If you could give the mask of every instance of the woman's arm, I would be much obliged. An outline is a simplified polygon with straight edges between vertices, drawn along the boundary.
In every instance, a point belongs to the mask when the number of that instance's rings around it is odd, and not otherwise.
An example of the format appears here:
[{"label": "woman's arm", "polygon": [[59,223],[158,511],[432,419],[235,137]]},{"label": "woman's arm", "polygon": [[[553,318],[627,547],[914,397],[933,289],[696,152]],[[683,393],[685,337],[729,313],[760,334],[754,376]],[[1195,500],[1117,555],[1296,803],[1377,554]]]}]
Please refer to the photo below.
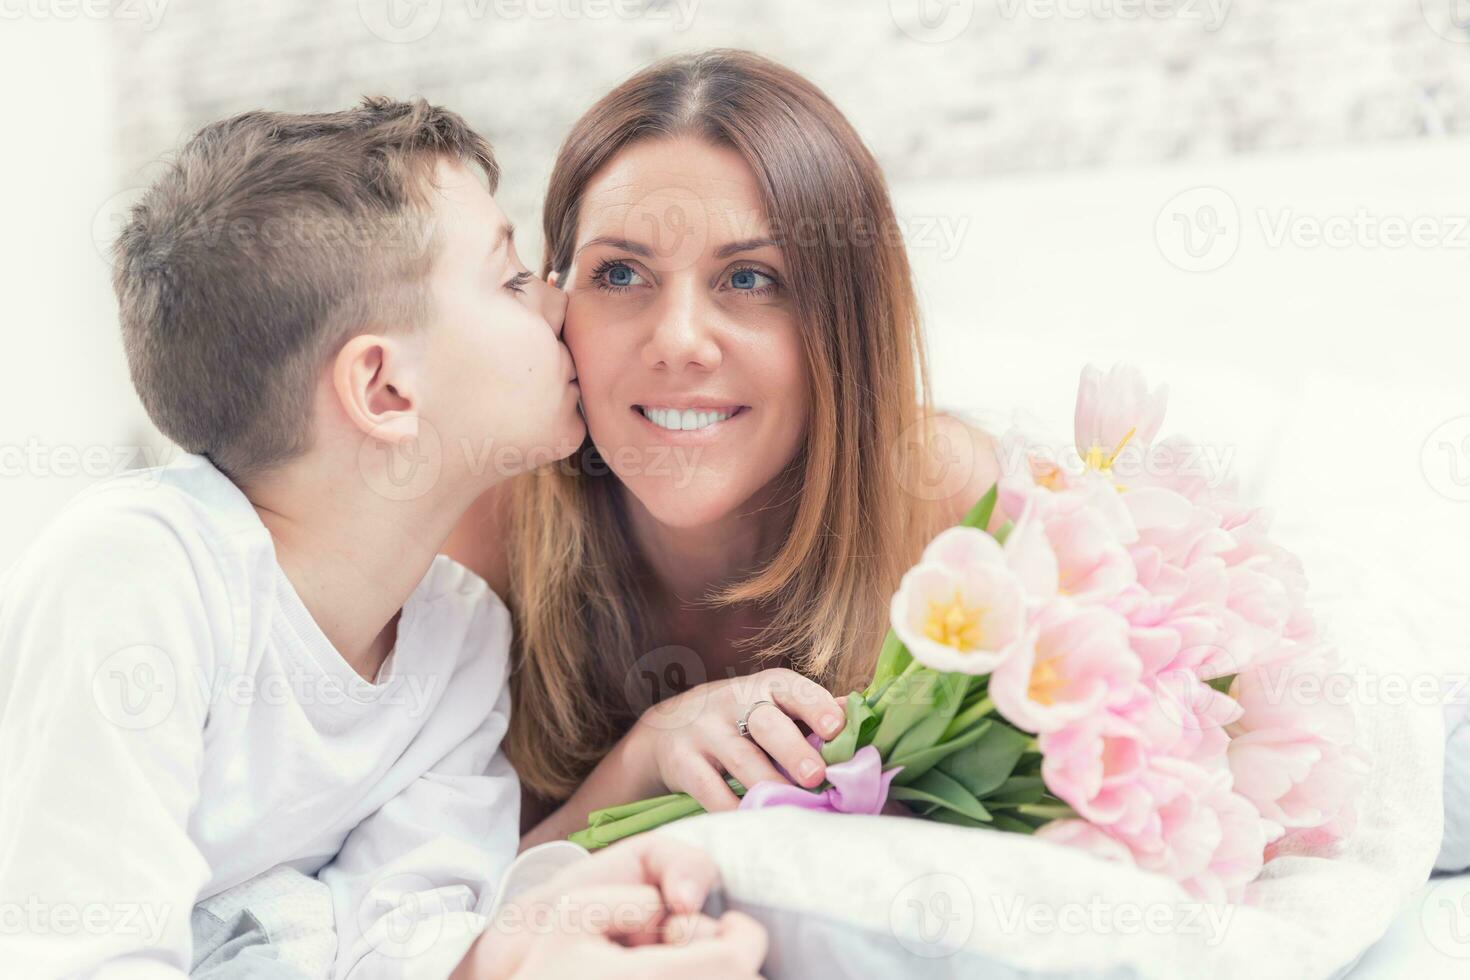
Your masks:
[{"label": "woman's arm", "polygon": [[[808,743],[798,722],[829,740],[841,731],[846,721],[843,706],[821,685],[789,669],[773,668],[755,674],[703,684],[653,707],[638,721],[562,806],[521,839],[521,849],[581,830],[594,810],[672,792],[689,793],[709,812],[734,809],[739,801],[724,780],[728,773],[746,786],[768,780],[814,788],[825,779],[825,766],[819,752]],[[740,735],[736,725],[740,719],[747,719],[750,737]],[[792,776],[786,780],[776,765]]]},{"label": "woman's arm", "polygon": [[568,799],[522,836],[520,850],[553,840],[560,840],[586,827],[589,814],[598,809],[655,796],[669,791],[659,779],[648,753],[645,734],[640,722],[623,737]]}]

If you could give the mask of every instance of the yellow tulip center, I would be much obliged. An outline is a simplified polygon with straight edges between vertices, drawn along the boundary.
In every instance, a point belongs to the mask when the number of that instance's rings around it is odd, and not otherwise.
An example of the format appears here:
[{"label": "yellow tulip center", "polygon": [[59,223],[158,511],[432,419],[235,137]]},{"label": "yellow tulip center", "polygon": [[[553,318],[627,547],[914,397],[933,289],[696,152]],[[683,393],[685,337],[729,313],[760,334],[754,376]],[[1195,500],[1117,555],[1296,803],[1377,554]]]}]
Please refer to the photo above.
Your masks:
[{"label": "yellow tulip center", "polygon": [[930,600],[924,627],[924,635],[931,640],[962,652],[972,651],[981,648],[983,640],[980,622],[984,608],[966,606],[960,591],[956,589],[953,598],[946,601]]},{"label": "yellow tulip center", "polygon": [[1060,491],[1065,489],[1065,480],[1061,470],[1055,463],[1033,461],[1032,466],[1033,478],[1038,485],[1053,491]]},{"label": "yellow tulip center", "polygon": [[1094,444],[1087,449],[1084,462],[1087,467],[1102,472],[1110,472],[1113,464],[1136,432],[1136,426],[1129,429],[1120,442],[1110,452],[1104,447]]},{"label": "yellow tulip center", "polygon": [[1063,679],[1050,661],[1039,661],[1033,668],[1028,688],[1028,696],[1034,702],[1045,705],[1050,705],[1054,702],[1056,692],[1062,685]]}]

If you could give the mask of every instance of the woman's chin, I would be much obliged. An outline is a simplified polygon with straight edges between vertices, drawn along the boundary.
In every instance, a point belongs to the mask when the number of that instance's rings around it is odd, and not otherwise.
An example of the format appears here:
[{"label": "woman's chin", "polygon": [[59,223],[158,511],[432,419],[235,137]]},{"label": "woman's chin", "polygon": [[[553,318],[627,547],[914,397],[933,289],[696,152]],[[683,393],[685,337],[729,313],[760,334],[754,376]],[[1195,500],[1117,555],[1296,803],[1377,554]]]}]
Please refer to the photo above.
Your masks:
[{"label": "woman's chin", "polygon": [[625,487],[654,521],[667,528],[686,530],[714,525],[728,517],[748,494],[734,493],[729,485],[716,481],[682,478],[677,474],[669,476],[652,476],[644,474],[622,478]]}]

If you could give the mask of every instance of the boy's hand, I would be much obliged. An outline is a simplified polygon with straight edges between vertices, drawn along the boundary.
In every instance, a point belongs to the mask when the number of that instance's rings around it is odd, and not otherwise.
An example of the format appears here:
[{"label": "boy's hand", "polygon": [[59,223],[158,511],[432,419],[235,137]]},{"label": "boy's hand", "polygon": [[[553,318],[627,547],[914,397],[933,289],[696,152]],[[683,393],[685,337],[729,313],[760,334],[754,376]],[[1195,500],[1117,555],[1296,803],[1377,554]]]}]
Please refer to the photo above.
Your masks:
[{"label": "boy's hand", "polygon": [[715,921],[699,912],[718,874],[713,862],[700,850],[674,841],[646,835],[621,843],[559,873],[542,886],[504,906],[466,955],[450,980],[526,980],[572,976],[682,978],[755,978],[766,951],[765,930],[750,917],[731,911]]}]

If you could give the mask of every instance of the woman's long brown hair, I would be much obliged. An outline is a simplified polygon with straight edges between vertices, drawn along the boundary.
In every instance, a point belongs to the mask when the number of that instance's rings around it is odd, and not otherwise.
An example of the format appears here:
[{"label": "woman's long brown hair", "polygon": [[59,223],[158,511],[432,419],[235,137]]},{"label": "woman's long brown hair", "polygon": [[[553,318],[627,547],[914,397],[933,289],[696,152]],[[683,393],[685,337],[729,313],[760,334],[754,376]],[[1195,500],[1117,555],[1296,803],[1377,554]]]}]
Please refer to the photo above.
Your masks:
[{"label": "woman's long brown hair", "polygon": [[[905,446],[927,444],[928,409],[923,354],[910,269],[881,170],[848,121],[816,87],[793,71],[746,51],[716,50],[659,62],[620,85],[580,118],[562,146],[551,177],[544,213],[547,271],[565,275],[572,261],[583,195],[592,178],[623,149],[636,142],[691,135],[738,151],[756,176],[768,222],[782,250],[803,343],[811,410],[803,447],[788,472],[793,498],[790,527],[778,552],[748,576],[708,600],[720,604],[758,604],[768,625],[748,641],[755,657],[791,666],[841,692],[865,684],[885,626],[889,595],[934,526],[921,500],[905,492],[916,457]],[[626,694],[636,661],[657,646],[638,583],[642,565],[628,528],[617,478],[601,466],[549,466],[522,480],[515,493],[509,547],[517,651],[509,754],[529,792],[549,800],[565,799],[635,720],[642,706]],[[574,459],[593,459],[590,441]]]}]

